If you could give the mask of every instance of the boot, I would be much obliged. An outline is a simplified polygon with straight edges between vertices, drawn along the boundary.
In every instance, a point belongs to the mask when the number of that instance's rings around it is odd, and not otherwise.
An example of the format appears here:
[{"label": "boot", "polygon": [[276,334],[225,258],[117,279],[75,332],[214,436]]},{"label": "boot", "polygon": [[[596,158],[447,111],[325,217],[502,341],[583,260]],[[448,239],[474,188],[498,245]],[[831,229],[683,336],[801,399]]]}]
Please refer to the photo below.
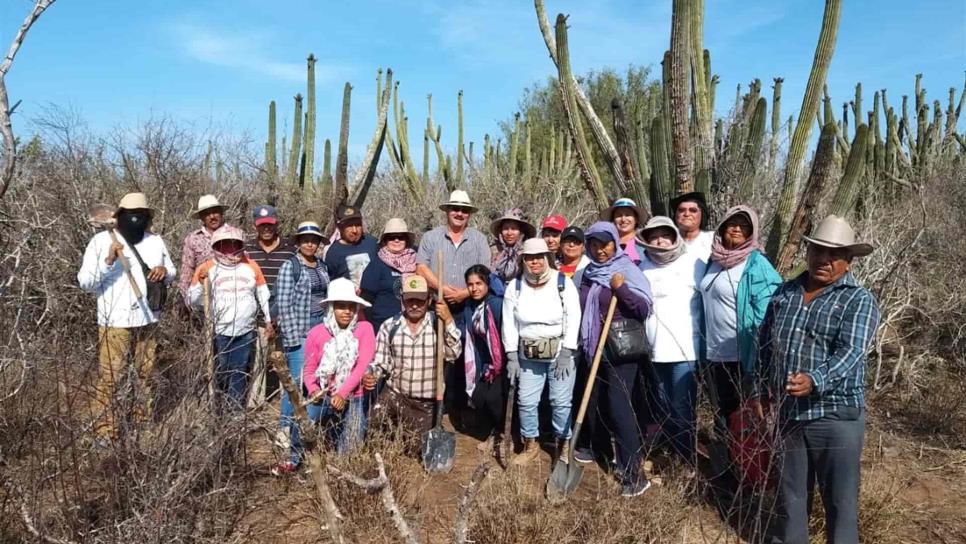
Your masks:
[{"label": "boot", "polygon": [[570,455],[570,441],[566,439],[557,439],[557,460],[562,462],[569,465]]},{"label": "boot", "polygon": [[524,438],[524,450],[513,459],[513,464],[519,466],[524,466],[537,459],[540,451],[536,438]]}]

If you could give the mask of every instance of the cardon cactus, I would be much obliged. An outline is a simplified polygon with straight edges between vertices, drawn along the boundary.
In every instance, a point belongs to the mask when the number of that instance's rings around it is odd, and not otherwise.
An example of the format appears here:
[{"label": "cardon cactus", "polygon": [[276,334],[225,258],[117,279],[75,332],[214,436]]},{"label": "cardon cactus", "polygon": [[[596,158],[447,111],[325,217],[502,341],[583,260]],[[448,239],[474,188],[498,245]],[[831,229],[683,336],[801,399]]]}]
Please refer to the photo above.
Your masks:
[{"label": "cardon cactus", "polygon": [[852,212],[860,194],[863,186],[866,181],[867,151],[869,144],[869,126],[862,124],[856,127],[855,137],[851,145],[851,149],[845,171],[835,193],[834,197],[829,208],[829,213],[845,217]]},{"label": "cardon cactus", "polygon": [[315,76],[315,67],[316,59],[312,53],[307,57],[307,97],[305,127],[305,132],[303,140],[304,154],[303,170],[301,176],[300,184],[314,181],[314,159],[316,128],[316,109]]},{"label": "cardon cactus", "polygon": [[694,188],[694,181],[692,175],[692,152],[689,139],[688,108],[689,104],[688,93],[689,44],[690,17],[689,12],[690,0],[673,0],[672,8],[670,86],[669,91],[670,114],[675,183],[679,192],[691,192]]},{"label": "cardon cactus", "polygon": [[270,179],[274,184],[277,174],[277,159],[276,140],[277,136],[276,129],[276,105],[275,101],[271,101],[269,105],[269,133],[266,148],[265,169]]},{"label": "cardon cactus", "polygon": [[344,87],[338,151],[335,170],[335,193],[337,201],[345,201],[348,196],[348,144],[350,125],[349,127],[351,100],[351,93],[352,89],[351,85],[347,82]]},{"label": "cardon cactus", "polygon": [[652,178],[650,186],[650,201],[652,215],[668,215],[669,200],[673,191],[673,186],[669,170],[669,164],[664,135],[665,130],[663,116],[657,115],[652,122],[650,132],[651,154],[653,166],[652,171]]}]

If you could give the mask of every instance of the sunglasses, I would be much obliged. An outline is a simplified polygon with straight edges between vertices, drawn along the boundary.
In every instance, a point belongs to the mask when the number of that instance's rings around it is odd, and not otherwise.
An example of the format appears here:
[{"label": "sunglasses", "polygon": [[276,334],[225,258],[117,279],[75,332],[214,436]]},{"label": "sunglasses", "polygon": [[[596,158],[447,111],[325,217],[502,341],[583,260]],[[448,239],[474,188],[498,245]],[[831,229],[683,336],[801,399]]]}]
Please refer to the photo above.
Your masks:
[{"label": "sunglasses", "polygon": [[448,209],[451,209],[449,210],[457,213],[468,214],[472,213],[472,209],[467,207],[453,206]]},{"label": "sunglasses", "polygon": [[677,213],[682,214],[686,213],[695,214],[699,213],[701,211],[699,207],[680,207],[677,209]]},{"label": "sunglasses", "polygon": [[408,236],[404,234],[387,234],[383,236],[383,240],[387,242],[392,241],[408,241]]}]

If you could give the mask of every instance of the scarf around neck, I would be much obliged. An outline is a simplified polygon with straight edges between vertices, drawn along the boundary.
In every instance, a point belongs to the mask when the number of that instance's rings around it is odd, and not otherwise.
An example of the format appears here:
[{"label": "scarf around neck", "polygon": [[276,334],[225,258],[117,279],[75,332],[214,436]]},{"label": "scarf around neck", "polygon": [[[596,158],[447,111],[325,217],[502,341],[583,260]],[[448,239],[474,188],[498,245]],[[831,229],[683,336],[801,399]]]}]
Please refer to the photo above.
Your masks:
[{"label": "scarf around neck", "polygon": [[385,245],[378,250],[377,255],[386,265],[404,275],[415,274],[416,266],[416,260],[417,254],[415,250],[409,247],[405,248],[401,253],[392,253]]},{"label": "scarf around neck", "polygon": [[[727,211],[723,219],[718,225],[714,233],[714,237],[712,246],[711,259],[716,262],[724,269],[729,269],[745,261],[753,250],[760,249],[758,237],[759,227],[757,214],[750,206],[739,205],[731,208]],[[745,242],[735,249],[728,249],[724,246],[721,231],[726,221],[738,214],[745,214],[750,220],[752,232]]]},{"label": "scarf around neck", "polygon": [[532,274],[526,269],[525,265],[521,265],[523,272],[523,277],[528,284],[535,286],[543,285],[548,282],[554,270],[550,265],[549,258],[545,254],[543,257],[545,265],[544,270],[541,274],[537,275]]},{"label": "scarf around neck", "polygon": [[476,339],[483,340],[489,352],[491,361],[487,368],[483,369],[482,379],[487,383],[491,383],[501,374],[504,364],[503,346],[493,312],[488,303],[489,296],[480,302],[473,311],[471,319],[466,325],[466,333],[464,341],[464,372],[466,379],[466,393],[471,398],[478,379]]},{"label": "scarf around neck", "polygon": [[331,334],[330,340],[325,343],[321,360],[316,372],[321,387],[327,390],[329,394],[334,394],[344,383],[356,362],[359,348],[359,340],[353,335],[358,319],[358,315],[354,315],[348,326],[344,329],[339,326],[336,320],[331,306],[329,306],[323,319],[323,324]]},{"label": "scarf around neck", "polygon": [[513,245],[508,245],[504,242],[502,234],[499,235],[497,244],[499,251],[495,257],[493,263],[494,272],[498,274],[503,280],[508,280],[517,276],[519,269],[519,253],[522,247],[522,232],[520,238]]}]

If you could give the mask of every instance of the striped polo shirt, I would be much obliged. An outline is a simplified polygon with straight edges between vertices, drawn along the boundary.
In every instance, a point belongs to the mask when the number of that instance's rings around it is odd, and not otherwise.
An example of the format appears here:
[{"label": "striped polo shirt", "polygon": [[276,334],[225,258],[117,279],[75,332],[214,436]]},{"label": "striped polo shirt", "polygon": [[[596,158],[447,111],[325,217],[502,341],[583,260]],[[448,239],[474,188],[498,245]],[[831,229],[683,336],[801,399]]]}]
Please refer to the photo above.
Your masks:
[{"label": "striped polo shirt", "polygon": [[266,252],[257,241],[250,241],[246,246],[246,251],[250,259],[256,263],[260,268],[268,286],[271,294],[271,303],[273,318],[277,316],[277,312],[275,308],[275,298],[277,278],[282,264],[292,258],[296,254],[296,249],[282,240],[276,248],[270,252]]}]

